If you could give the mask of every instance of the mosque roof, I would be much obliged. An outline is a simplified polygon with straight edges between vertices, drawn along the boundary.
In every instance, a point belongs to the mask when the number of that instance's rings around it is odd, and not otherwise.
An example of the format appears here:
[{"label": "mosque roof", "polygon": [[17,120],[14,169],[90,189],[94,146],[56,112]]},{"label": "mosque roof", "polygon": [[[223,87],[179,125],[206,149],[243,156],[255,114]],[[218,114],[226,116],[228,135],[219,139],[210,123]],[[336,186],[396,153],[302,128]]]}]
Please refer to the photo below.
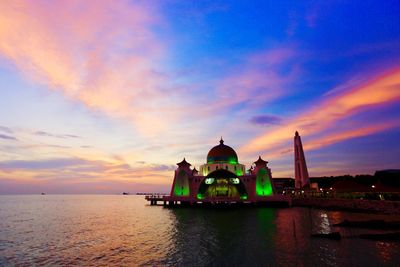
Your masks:
[{"label": "mosque roof", "polygon": [[239,163],[238,162],[238,157],[234,149],[229,146],[225,145],[223,140],[221,136],[220,144],[216,146],[215,146],[208,152],[207,159],[207,163],[211,163],[218,162],[218,163],[223,162],[235,164]]},{"label": "mosque roof", "polygon": [[180,162],[176,164],[180,167],[188,166],[191,166],[191,164],[187,162],[185,158]]},{"label": "mosque roof", "polygon": [[269,162],[268,161],[264,161],[261,157],[260,155],[258,159],[258,160],[254,162],[256,165],[256,166],[259,165],[265,165]]}]

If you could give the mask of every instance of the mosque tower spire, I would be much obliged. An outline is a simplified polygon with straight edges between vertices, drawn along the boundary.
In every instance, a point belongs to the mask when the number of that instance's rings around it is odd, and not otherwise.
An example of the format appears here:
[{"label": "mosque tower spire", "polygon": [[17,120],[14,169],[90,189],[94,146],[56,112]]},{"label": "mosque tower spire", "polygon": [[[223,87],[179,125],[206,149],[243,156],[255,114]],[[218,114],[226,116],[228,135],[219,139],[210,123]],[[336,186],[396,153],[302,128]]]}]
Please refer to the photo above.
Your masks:
[{"label": "mosque tower spire", "polygon": [[294,141],[294,148],[295,156],[294,154],[295,180],[295,188],[298,189],[302,188],[307,187],[310,185],[309,175],[308,172],[305,158],[302,144],[300,135],[299,135],[298,131],[295,132]]}]

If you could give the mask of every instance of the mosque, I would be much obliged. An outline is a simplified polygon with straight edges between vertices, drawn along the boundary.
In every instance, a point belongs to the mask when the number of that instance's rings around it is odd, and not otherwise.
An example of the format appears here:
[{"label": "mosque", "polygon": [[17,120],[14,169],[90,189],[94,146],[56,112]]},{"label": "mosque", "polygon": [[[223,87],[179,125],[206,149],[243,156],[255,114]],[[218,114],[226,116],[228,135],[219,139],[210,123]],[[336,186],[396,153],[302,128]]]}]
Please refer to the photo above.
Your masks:
[{"label": "mosque", "polygon": [[[239,163],[238,155],[233,148],[224,144],[222,137],[219,144],[210,149],[207,155],[206,163],[201,165],[199,171],[184,159],[177,164],[171,189],[170,195],[149,195],[144,198],[152,205],[157,205],[157,201],[161,201],[165,205],[214,205],[229,204],[273,205],[277,204],[288,206],[292,206],[292,196],[321,197],[330,196],[337,197],[344,193],[364,198],[373,194],[382,199],[382,193],[388,193],[386,197],[393,198],[393,192],[399,192],[398,188],[393,180],[400,171],[396,170],[388,170],[377,172],[374,176],[368,177],[366,181],[357,180],[358,178],[344,180],[339,176],[339,180],[323,178],[314,178],[310,179],[308,171],[301,138],[296,130],[294,137],[294,169],[295,179],[289,178],[278,178],[272,179],[272,174],[267,162],[260,157],[247,170],[244,164]],[[368,181],[373,184],[367,185]],[[389,186],[384,186],[387,182]]]},{"label": "mosque", "polygon": [[268,162],[264,160],[260,156],[248,170],[239,161],[237,154],[234,149],[229,146],[224,144],[222,137],[218,145],[214,146],[208,153],[206,163],[200,166],[199,171],[195,168],[191,168],[191,164],[187,162],[185,158],[177,164],[170,194],[162,199],[172,204],[180,202],[180,204],[217,203],[245,203],[276,202],[287,202],[284,196],[275,194],[275,190],[272,181],[271,169],[267,166]]}]

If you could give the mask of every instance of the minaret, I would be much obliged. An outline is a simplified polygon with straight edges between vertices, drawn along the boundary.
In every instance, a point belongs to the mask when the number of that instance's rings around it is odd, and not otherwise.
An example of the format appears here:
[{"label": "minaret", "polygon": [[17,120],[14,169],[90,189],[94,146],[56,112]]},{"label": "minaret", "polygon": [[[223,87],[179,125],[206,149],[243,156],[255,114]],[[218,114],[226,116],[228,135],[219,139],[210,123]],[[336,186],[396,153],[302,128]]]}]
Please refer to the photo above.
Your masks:
[{"label": "minaret", "polygon": [[187,162],[184,157],[184,159],[179,163],[177,163],[178,167],[175,171],[174,181],[173,182],[170,195],[172,196],[189,197],[190,193],[190,189],[189,180],[193,175],[193,172],[190,168],[191,164]]},{"label": "minaret", "polygon": [[272,180],[271,170],[267,167],[268,162],[261,159],[260,155],[258,160],[254,162],[255,166],[253,172],[256,176],[256,196],[260,196],[263,197],[268,196],[272,196],[274,193],[274,188]]},{"label": "minaret", "polygon": [[301,138],[296,130],[295,134],[294,139],[294,149],[295,155],[294,159],[295,175],[295,188],[298,189],[306,187],[308,187],[310,183],[309,178],[306,162],[302,145]]}]

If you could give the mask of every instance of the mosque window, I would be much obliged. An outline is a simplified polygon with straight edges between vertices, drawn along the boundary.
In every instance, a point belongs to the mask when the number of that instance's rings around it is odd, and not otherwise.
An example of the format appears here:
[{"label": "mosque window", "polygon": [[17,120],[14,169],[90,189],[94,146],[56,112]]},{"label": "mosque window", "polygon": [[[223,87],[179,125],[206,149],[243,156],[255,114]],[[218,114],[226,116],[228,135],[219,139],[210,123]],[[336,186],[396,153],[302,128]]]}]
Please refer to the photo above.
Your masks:
[{"label": "mosque window", "polygon": [[234,170],[236,171],[236,166],[234,166]]},{"label": "mosque window", "polygon": [[210,171],[210,166],[208,166],[208,171]]},{"label": "mosque window", "polygon": [[226,164],[226,170],[228,170],[228,166]]}]

